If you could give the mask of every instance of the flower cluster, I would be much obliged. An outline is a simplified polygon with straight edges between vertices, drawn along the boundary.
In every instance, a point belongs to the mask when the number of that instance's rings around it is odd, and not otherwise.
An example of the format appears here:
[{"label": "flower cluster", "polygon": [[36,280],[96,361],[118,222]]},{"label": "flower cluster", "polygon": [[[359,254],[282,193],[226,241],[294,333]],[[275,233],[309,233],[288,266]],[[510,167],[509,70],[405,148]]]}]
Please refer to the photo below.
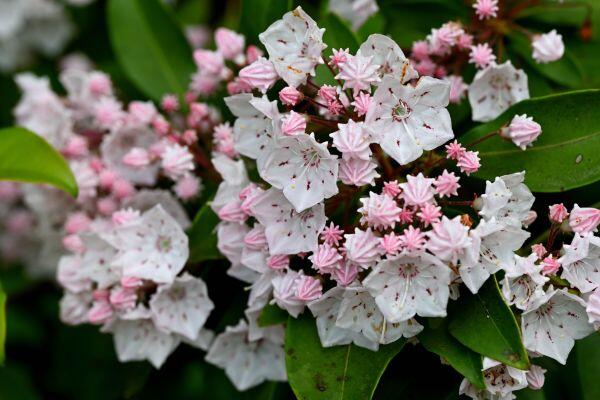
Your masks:
[{"label": "flower cluster", "polygon": [[[233,152],[214,151],[212,162],[223,179],[211,204],[221,221],[217,228],[219,250],[232,263],[227,273],[251,285],[246,311],[247,321],[217,337],[216,341],[230,341],[242,330],[248,330],[244,353],[264,342],[252,339],[251,331],[264,307],[273,303],[294,317],[306,311],[313,314],[323,347],[352,343],[373,351],[402,337],[415,337],[423,328],[420,317],[446,317],[448,301],[457,299],[465,289],[475,294],[494,273],[504,273],[502,288],[507,301],[522,310],[522,331],[526,349],[564,362],[574,340],[593,332],[598,300],[592,296],[587,304],[579,284],[592,291],[600,284],[594,247],[598,239],[592,233],[598,224],[598,210],[574,207],[567,222],[567,210],[559,204],[551,209],[551,238],[562,232],[575,231],[574,244],[556,248],[536,246],[528,258],[517,255],[530,235],[525,229],[537,218],[532,206],[535,198],[524,183],[524,172],[499,177],[486,184],[485,193],[471,193],[461,188],[459,172],[469,175],[481,167],[478,154],[455,140],[447,107],[452,95],[452,81],[420,75],[420,68],[408,58],[391,38],[376,34],[370,36],[355,54],[343,49],[334,49],[327,55],[322,30],[300,7],[284,15],[259,36],[269,55],[248,66],[255,74],[241,72],[235,80],[243,80],[250,89],[224,99],[235,118],[230,138]],[[543,384],[543,370],[534,364],[530,371],[519,371],[488,358],[484,365],[488,388],[482,393],[465,380],[460,391],[476,398],[507,394],[529,385],[537,389]],[[517,115],[496,134],[524,149],[541,134],[541,126],[526,115]],[[484,74],[505,73],[512,90],[527,92],[527,77],[509,64],[490,66]],[[426,49],[438,42],[435,53],[441,55],[465,33],[452,24],[446,34],[433,32]],[[317,85],[316,66],[325,64],[328,68],[330,84]],[[234,368],[234,360],[216,359],[213,350],[206,359],[226,368]],[[496,87],[498,79],[487,76],[478,80],[490,83],[485,90]],[[229,375],[236,384],[245,383],[237,370]],[[271,89],[279,79],[287,85],[276,91]],[[250,181],[250,171],[255,169],[261,179]],[[433,152],[445,144],[445,156]],[[275,374],[276,363],[262,378]],[[252,365],[261,355],[243,361]],[[500,113],[496,100],[491,112]],[[496,377],[507,375],[500,386]],[[450,45],[440,39],[453,37]]]}]

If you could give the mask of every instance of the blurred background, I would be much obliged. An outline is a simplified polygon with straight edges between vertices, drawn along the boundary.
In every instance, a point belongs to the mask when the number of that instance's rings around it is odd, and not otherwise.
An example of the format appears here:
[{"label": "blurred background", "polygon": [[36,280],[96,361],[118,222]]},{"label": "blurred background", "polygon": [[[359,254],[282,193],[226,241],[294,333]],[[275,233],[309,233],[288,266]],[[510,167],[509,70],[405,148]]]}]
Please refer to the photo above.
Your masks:
[{"label": "blurred background", "polygon": [[[7,295],[7,341],[5,366],[0,369],[0,400],[26,399],[153,399],[164,398],[187,399],[285,399],[294,397],[286,384],[267,383],[244,394],[237,393],[221,371],[204,363],[202,352],[182,345],[158,372],[146,363],[119,364],[116,359],[111,336],[102,334],[93,326],[69,327],[58,320],[58,304],[61,292],[51,278],[33,274],[18,264],[0,260],[0,279]],[[14,73],[28,71],[49,77],[55,90],[64,93],[58,82],[58,73],[64,63],[85,62],[111,75],[122,101],[147,98],[135,86],[120,65],[112,49],[106,14],[106,0],[0,0],[0,127],[13,125],[12,110],[20,95],[14,82]],[[563,61],[551,67],[529,62],[525,56],[518,65],[528,73],[532,97],[567,90],[600,87],[600,0],[564,1],[566,7],[557,1],[524,1],[535,5],[521,16],[523,25],[545,32],[556,28],[563,35],[568,51]],[[357,34],[360,38],[374,31],[389,34],[405,49],[445,22],[471,18],[471,1],[453,0],[378,0],[381,12],[368,19]],[[439,362],[437,357],[417,347],[407,346],[386,372],[376,396],[382,399],[445,399],[458,398],[459,375]],[[165,0],[166,5],[187,34],[191,47],[212,46],[212,32],[216,27],[225,26],[246,34],[248,43],[257,42],[257,27],[244,9],[243,0]],[[544,392],[523,392],[520,398],[551,399],[582,399],[580,388],[586,385],[599,388],[589,399],[600,399],[600,386],[577,373],[578,369],[599,370],[600,350],[596,336],[580,342],[565,368],[548,361],[548,384]],[[207,273],[211,297],[226,317],[221,320],[208,322],[217,327],[236,322],[244,301],[236,301],[236,296],[243,295],[242,283],[225,275],[225,266],[215,262]],[[600,200],[598,184],[557,195],[540,195],[535,208],[544,210],[558,199],[571,204],[590,205]],[[456,133],[465,132],[471,125],[467,103],[451,108]],[[311,0],[293,0],[314,17],[327,12],[327,1]],[[517,45],[506,50],[522,56]],[[264,0],[265,8],[275,0]],[[402,376],[403,385],[398,384],[397,376]]]}]

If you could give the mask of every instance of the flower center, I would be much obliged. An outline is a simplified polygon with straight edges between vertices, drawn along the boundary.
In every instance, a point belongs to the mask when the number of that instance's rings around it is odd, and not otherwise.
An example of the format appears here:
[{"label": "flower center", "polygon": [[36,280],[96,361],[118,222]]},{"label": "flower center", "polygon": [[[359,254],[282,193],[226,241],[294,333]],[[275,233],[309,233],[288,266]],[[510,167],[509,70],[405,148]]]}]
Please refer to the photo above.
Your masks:
[{"label": "flower center", "polygon": [[412,110],[405,101],[401,100],[400,99],[397,105],[393,107],[392,112],[392,118],[396,121],[401,121],[409,117],[412,111]]},{"label": "flower center", "polygon": [[159,251],[165,253],[171,251],[172,247],[171,239],[169,237],[165,236],[159,236],[157,239],[156,246]]}]

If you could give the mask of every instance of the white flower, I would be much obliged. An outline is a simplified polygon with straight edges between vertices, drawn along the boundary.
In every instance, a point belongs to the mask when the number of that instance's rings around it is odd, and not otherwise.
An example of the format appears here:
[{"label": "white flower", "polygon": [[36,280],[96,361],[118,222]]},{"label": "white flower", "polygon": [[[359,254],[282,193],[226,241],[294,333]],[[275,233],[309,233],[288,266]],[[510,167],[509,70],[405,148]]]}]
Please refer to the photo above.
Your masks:
[{"label": "white flower", "polygon": [[269,150],[259,170],[260,176],[266,181],[275,187],[282,190],[288,201],[293,204],[297,212],[301,212],[338,193],[337,183],[338,173],[338,161],[337,156],[331,155],[327,147],[327,143],[320,143],[315,140],[314,134],[309,135],[303,134],[280,138]]},{"label": "white flower", "polygon": [[259,35],[260,40],[267,50],[269,57],[279,75],[289,86],[296,87],[305,83],[308,75],[314,76],[317,64],[323,63],[321,56],[322,51],[327,47],[322,40],[324,29],[320,29],[314,20],[299,7],[285,14],[282,19],[275,22],[264,32]]},{"label": "white flower", "polygon": [[358,30],[370,16],[376,13],[379,9],[376,0],[329,0],[329,10],[337,14],[346,20],[350,21],[354,30]]},{"label": "white flower", "polygon": [[94,233],[89,233],[81,235],[86,252],[82,253],[81,266],[82,270],[81,275],[94,282],[97,289],[106,289],[119,282],[121,275],[121,267],[113,264],[117,253],[116,248],[111,245],[110,241],[105,240],[103,235],[98,235]]},{"label": "white flower", "polygon": [[217,213],[225,205],[234,200],[239,200],[239,193],[244,187],[248,185],[249,181],[245,166],[243,160],[239,160],[235,161],[222,154],[218,154],[212,158],[212,164],[223,179],[211,204],[211,208]]},{"label": "white flower", "polygon": [[74,293],[66,291],[61,299],[59,304],[60,308],[60,319],[63,323],[71,325],[76,325],[88,323],[88,314],[93,302],[92,294],[90,291],[86,291],[79,293]]},{"label": "white flower", "polygon": [[[270,102],[266,98],[257,98],[248,93],[244,93],[225,98],[225,102],[236,119],[233,127],[234,139],[234,147],[237,152],[252,159],[257,159],[264,151],[267,147],[268,141],[273,135],[273,120],[278,121],[279,114],[277,110],[276,102]],[[266,115],[263,110],[270,111]]]},{"label": "white flower", "polygon": [[228,326],[224,333],[219,334],[215,339],[205,358],[207,362],[225,369],[226,374],[236,388],[241,391],[258,385],[266,380],[279,381],[286,381],[285,357],[282,343],[264,339],[256,341],[247,340],[248,332],[248,325],[242,320],[235,326]]},{"label": "white flower", "polygon": [[456,265],[458,258],[463,255],[466,251],[472,247],[472,240],[469,236],[469,228],[461,223],[460,215],[451,219],[443,216],[441,220],[432,225],[432,230],[427,232],[428,240],[426,248],[438,258],[445,261],[449,261]]},{"label": "white flower", "polygon": [[571,284],[583,293],[588,293],[600,286],[600,238],[594,236],[590,233],[581,235],[582,234],[576,233],[570,245],[563,245],[565,254],[558,260],[563,268],[561,277],[568,280]]},{"label": "white flower", "polygon": [[112,264],[123,268],[123,275],[151,280],[158,283],[171,283],[177,274],[182,270],[186,263],[189,256],[188,239],[181,227],[161,206],[157,205],[149,211],[145,211],[137,223],[118,228],[114,235],[113,245],[119,250]]},{"label": "white flower", "polygon": [[251,208],[257,220],[265,226],[265,231],[271,255],[280,254],[295,254],[315,250],[317,246],[318,236],[326,224],[326,219],[323,202],[299,213],[295,211],[294,206],[288,201],[280,190],[272,188],[261,194],[255,205]]},{"label": "white flower", "polygon": [[161,205],[166,212],[175,219],[182,229],[186,229],[192,224],[185,210],[181,204],[169,191],[161,189],[144,189],[139,191],[123,203],[123,208],[132,208],[141,212],[149,210],[157,205]]},{"label": "white flower", "polygon": [[413,319],[392,323],[387,320],[378,307],[374,298],[364,287],[350,287],[345,290],[336,322],[336,326],[356,332],[358,332],[365,336],[368,340],[376,344],[376,350],[379,344],[389,344],[403,337],[409,338],[415,336],[423,330],[423,326]]},{"label": "white flower", "polygon": [[162,161],[161,165],[168,177],[175,181],[186,174],[194,170],[194,165],[193,156],[187,147],[182,146],[178,144],[173,144],[165,147],[164,151],[161,155]]},{"label": "white flower", "polygon": [[97,187],[100,181],[98,176],[87,161],[71,161],[69,164],[75,178],[78,188],[78,196],[77,198],[78,202],[83,203],[91,200],[97,196]]},{"label": "white flower", "polygon": [[415,71],[410,62],[405,56],[403,52],[396,42],[387,36],[379,34],[372,34],[367,39],[360,47],[359,51],[362,56],[373,56],[372,62],[380,66],[379,70],[380,76],[390,75],[400,79],[401,83],[405,83],[413,79],[418,77],[418,73]]},{"label": "white flower", "polygon": [[523,183],[525,172],[521,172],[497,177],[494,182],[487,181],[485,194],[481,195],[482,203],[480,214],[487,220],[494,218],[500,223],[516,226],[521,226],[523,221],[527,219],[528,214],[535,199],[528,187]]},{"label": "white flower", "polygon": [[369,107],[365,120],[365,124],[371,132],[375,142],[379,143],[385,152],[401,164],[406,164],[418,158],[426,150],[433,150],[454,137],[451,124],[450,116],[446,108],[448,104],[450,85],[444,81],[429,77],[422,77],[414,87],[410,85],[403,85],[399,79],[387,75],[377,89]]},{"label": "white flower", "polygon": [[464,283],[473,293],[477,293],[479,289],[491,274],[495,273],[501,269],[509,269],[514,262],[514,252],[521,247],[530,234],[519,227],[504,224],[497,222],[493,217],[490,221],[481,220],[478,226],[470,231],[469,234],[473,244],[466,249],[465,256],[461,258],[461,264],[459,270],[460,275]]},{"label": "white flower", "polygon": [[149,304],[152,312],[152,319],[157,327],[165,331],[179,334],[192,341],[197,339],[200,331],[214,306],[208,295],[206,284],[200,278],[196,278],[186,273],[181,276],[176,278],[172,284],[159,285],[156,292],[152,297]]},{"label": "white flower", "polygon": [[107,329],[113,333],[116,352],[120,362],[146,360],[150,361],[155,368],[160,368],[167,358],[178,345],[180,343],[180,339],[174,335],[166,333],[156,327],[151,319],[137,319],[131,320],[119,319],[109,325]]},{"label": "white flower", "polygon": [[566,363],[568,355],[574,344],[574,340],[581,339],[593,332],[593,328],[588,322],[586,311],[586,303],[579,297],[569,293],[565,289],[550,291],[547,302],[543,303],[532,309],[522,314],[521,323],[524,344],[527,349],[553,358],[562,364]]},{"label": "white flower", "polygon": [[506,272],[502,285],[502,292],[504,297],[509,305],[514,305],[521,310],[526,311],[540,302],[545,302],[546,293],[543,288],[544,283],[549,279],[542,274],[542,266],[534,264],[537,260],[537,255],[533,253],[526,258],[515,255],[515,260],[513,265],[509,268],[505,268]]},{"label": "white flower", "polygon": [[474,399],[505,400],[509,400],[514,398],[513,392],[525,388],[528,384],[526,376],[526,372],[503,364],[484,356],[482,369],[486,388],[485,390],[480,390],[474,387],[465,377],[460,385],[459,394],[464,394]]},{"label": "white flower", "polygon": [[559,59],[564,55],[565,47],[563,42],[562,35],[558,34],[555,29],[545,34],[535,36],[532,45],[533,50],[532,57],[539,63],[546,63],[555,61]]},{"label": "white flower", "polygon": [[510,61],[506,61],[505,63],[501,64],[492,63],[486,68],[477,72],[474,79],[469,88],[468,95],[472,110],[472,117],[474,121],[479,121],[484,122],[492,120],[498,116],[512,105],[518,102],[529,98],[528,79],[524,71],[514,67]]},{"label": "white flower", "polygon": [[405,321],[417,315],[428,317],[441,317],[446,316],[446,307],[449,295],[449,287],[451,275],[451,270],[434,257],[426,253],[413,256],[402,256],[396,259],[386,260],[381,261],[363,282],[364,285],[374,297],[379,308],[389,322],[396,322]]},{"label": "white flower", "polygon": [[296,297],[296,291],[299,274],[293,270],[289,270],[284,274],[277,274],[272,280],[274,302],[281,308],[286,310],[292,317],[296,318],[304,309],[305,303]]},{"label": "white flower", "polygon": [[17,124],[30,130],[43,138],[56,148],[60,149],[64,147],[69,139],[73,136],[72,116],[70,112],[55,93],[51,90],[48,78],[39,78],[29,73],[24,73],[16,76],[15,80],[20,89],[24,93],[14,110],[14,114]]},{"label": "white flower", "polygon": [[372,85],[380,81],[378,74],[379,65],[375,64],[372,60],[373,56],[366,57],[359,54],[355,56],[351,55],[347,55],[347,60],[339,66],[340,72],[334,79],[340,79],[344,81],[343,89],[353,89],[353,92],[356,96],[360,90],[370,91]]}]

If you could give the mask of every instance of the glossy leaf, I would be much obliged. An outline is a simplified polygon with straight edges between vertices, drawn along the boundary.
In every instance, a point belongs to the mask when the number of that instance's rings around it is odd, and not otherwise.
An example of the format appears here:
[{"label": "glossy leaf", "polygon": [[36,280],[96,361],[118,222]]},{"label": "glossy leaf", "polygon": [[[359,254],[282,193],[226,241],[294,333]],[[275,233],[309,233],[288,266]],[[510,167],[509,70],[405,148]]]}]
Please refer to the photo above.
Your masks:
[{"label": "glossy leaf", "polygon": [[258,35],[267,29],[275,21],[281,19],[284,14],[292,9],[292,0],[242,0],[240,26],[241,33],[246,36],[246,40],[259,45]]},{"label": "glossy leaf", "polygon": [[74,176],[67,163],[57,151],[41,137],[26,129],[19,127],[0,129],[0,180],[8,180],[35,183],[43,183],[52,185],[77,197],[77,186]]},{"label": "glossy leaf", "polygon": [[532,57],[532,49],[530,40],[522,34],[511,34],[509,38],[508,46],[516,53],[525,60],[530,67],[549,79],[566,87],[574,89],[582,87],[583,81],[583,75],[581,67],[568,48],[565,49],[565,53],[562,58],[556,61],[548,63],[538,63]]},{"label": "glossy leaf", "polygon": [[472,384],[481,389],[485,389],[485,384],[482,372],[482,357],[478,354],[463,345],[448,332],[448,326],[447,319],[430,319],[424,330],[419,334],[418,339],[428,351],[432,352],[438,355],[448,362],[452,367],[468,379]]},{"label": "glossy leaf", "polygon": [[579,390],[582,400],[594,400],[600,398],[600,386],[598,383],[598,378],[600,375],[600,334],[596,332],[584,339],[576,342],[574,349],[576,366],[579,380]]},{"label": "glossy leaf", "polygon": [[520,332],[515,316],[503,299],[495,277],[491,277],[475,295],[464,292],[458,301],[453,313],[449,317],[449,331],[458,341],[475,352],[519,369],[527,370],[530,364],[527,353],[522,343]]},{"label": "glossy leaf", "polygon": [[192,262],[199,262],[207,260],[214,260],[223,258],[217,247],[217,242],[216,227],[220,220],[210,207],[208,201],[198,212],[195,217],[191,226],[187,232],[189,240],[190,255],[189,260]]},{"label": "glossy leaf", "polygon": [[510,122],[515,115],[527,114],[542,126],[543,132],[533,146],[524,151],[509,141],[496,137],[488,139],[473,148],[479,152],[482,166],[476,176],[491,180],[498,176],[526,170],[525,182],[533,192],[557,192],[583,186],[600,180],[600,108],[600,90],[578,91],[526,100],[514,105],[508,110],[493,121],[477,126],[462,137],[461,142],[466,144],[471,143],[487,134],[498,130]]},{"label": "glossy leaf", "polygon": [[263,309],[258,319],[258,326],[264,327],[286,323],[289,315],[286,311],[273,304],[267,304]]},{"label": "glossy leaf", "polygon": [[403,347],[405,340],[401,339],[389,345],[382,346],[375,352],[353,345],[347,345],[328,348],[323,348],[319,339],[314,318],[305,314],[296,319],[289,317],[286,330],[285,346],[286,356],[286,366],[289,382],[295,394],[299,400],[337,399],[342,400],[364,400],[372,398],[373,394],[381,376],[390,361]]},{"label": "glossy leaf", "polygon": [[333,49],[348,48],[351,53],[355,53],[358,49],[360,45],[358,38],[346,21],[342,20],[337,14],[330,13],[321,21],[319,21],[319,26],[326,29],[323,39],[327,45],[329,50]]},{"label": "glossy leaf", "polygon": [[174,17],[165,7],[160,0],[110,0],[108,4],[108,21],[111,43],[119,61],[128,76],[136,85],[138,89],[157,102],[166,94],[176,94],[181,96],[186,92],[192,73],[196,70],[192,57],[192,51],[179,25]]}]

